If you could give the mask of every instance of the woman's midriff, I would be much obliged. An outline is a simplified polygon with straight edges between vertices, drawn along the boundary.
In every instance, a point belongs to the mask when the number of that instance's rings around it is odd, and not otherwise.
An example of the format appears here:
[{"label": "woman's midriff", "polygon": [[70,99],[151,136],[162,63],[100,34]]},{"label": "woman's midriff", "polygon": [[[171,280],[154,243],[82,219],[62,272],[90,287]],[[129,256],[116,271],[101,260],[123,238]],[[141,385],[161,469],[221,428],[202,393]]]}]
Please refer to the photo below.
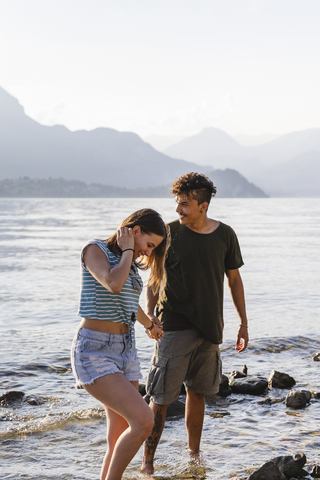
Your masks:
[{"label": "woman's midriff", "polygon": [[118,323],[88,318],[82,318],[80,323],[80,327],[102,332],[114,334],[124,334],[129,332],[129,326],[125,324]]}]

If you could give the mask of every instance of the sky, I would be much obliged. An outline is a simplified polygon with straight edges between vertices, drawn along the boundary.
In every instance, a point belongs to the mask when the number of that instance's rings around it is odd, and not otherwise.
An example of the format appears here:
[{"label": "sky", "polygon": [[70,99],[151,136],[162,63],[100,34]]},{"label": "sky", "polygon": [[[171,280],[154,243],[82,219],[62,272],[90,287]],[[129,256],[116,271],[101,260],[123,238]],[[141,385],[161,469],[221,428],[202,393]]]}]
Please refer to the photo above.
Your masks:
[{"label": "sky", "polygon": [[19,100],[27,115],[45,125],[61,124],[73,130],[107,127],[122,131],[132,131],[143,137],[150,135],[194,135],[206,127],[217,127],[232,135],[284,134],[288,132],[320,127],[320,0],[36,0],[0,0],[0,86]]}]

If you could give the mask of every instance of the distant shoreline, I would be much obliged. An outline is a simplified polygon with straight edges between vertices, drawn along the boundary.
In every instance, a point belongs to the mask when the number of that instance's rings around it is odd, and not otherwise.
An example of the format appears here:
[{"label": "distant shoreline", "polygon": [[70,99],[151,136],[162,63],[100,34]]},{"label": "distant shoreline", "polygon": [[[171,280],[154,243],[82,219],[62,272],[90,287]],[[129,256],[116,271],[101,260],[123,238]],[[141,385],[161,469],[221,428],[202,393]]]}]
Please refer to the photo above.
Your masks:
[{"label": "distant shoreline", "polygon": [[[95,183],[88,184],[84,182],[76,180],[68,180],[61,178],[35,179],[27,177],[23,177],[15,179],[8,179],[0,180],[0,198],[171,198],[170,190],[172,186],[168,185],[145,188],[135,188],[131,189],[127,188]],[[217,198],[267,198],[268,196],[261,190],[248,183],[242,189],[238,187],[239,178],[232,180],[226,189],[225,182],[218,184],[218,189]],[[235,181],[238,188],[233,188],[233,181]],[[240,175],[236,172],[236,176]],[[233,171],[230,171],[232,176]]]},{"label": "distant shoreline", "polygon": [[94,198],[136,198],[143,197],[150,198],[154,197],[165,198],[171,196],[169,186],[164,187],[142,188],[131,189],[107,185],[98,184],[94,183],[90,184],[81,181],[71,180],[66,180],[62,178],[52,179],[54,178],[44,179],[32,179],[28,177],[22,177],[24,178],[0,180],[0,198]]}]

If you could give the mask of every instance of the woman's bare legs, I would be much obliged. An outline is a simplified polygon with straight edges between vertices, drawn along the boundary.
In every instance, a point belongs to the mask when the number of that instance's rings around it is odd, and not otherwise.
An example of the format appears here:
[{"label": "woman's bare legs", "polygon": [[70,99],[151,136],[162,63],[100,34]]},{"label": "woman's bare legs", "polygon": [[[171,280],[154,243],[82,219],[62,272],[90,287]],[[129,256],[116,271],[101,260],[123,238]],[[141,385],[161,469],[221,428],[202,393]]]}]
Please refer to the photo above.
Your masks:
[{"label": "woman's bare legs", "polygon": [[100,478],[105,479],[116,443],[121,434],[126,430],[129,426],[126,420],[120,415],[115,412],[109,408],[105,406],[106,415],[107,435],[107,451],[104,458],[101,470]]},{"label": "woman's bare legs", "polygon": [[[92,385],[85,385],[85,389],[105,406],[109,420],[111,420],[110,429],[108,426],[108,439],[110,443],[103,463],[100,480],[121,480],[123,472],[141,446],[143,442],[151,432],[154,422],[153,413],[145,401],[132,383],[128,381],[124,375],[120,373],[117,373],[98,378]],[[123,419],[126,421],[126,429]]]}]

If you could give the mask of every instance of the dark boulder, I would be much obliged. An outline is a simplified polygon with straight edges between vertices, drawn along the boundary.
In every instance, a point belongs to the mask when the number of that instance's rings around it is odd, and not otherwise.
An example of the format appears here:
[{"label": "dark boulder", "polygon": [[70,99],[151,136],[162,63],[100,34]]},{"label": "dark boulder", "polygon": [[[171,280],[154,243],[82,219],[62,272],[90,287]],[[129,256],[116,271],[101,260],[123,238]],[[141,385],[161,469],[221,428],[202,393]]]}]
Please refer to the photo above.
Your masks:
[{"label": "dark boulder", "polygon": [[7,406],[17,401],[22,400],[25,394],[23,392],[19,391],[10,391],[0,396],[0,405],[3,406]]},{"label": "dark boulder", "polygon": [[306,457],[303,453],[299,453],[292,456],[282,456],[271,459],[271,462],[275,464],[279,469],[286,477],[286,478],[290,480],[292,477],[297,478],[303,477],[308,475],[308,472],[303,469],[306,462]]},{"label": "dark boulder", "polygon": [[139,393],[144,397],[146,394],[146,386],[143,384],[139,384]]},{"label": "dark boulder", "polygon": [[248,477],[248,480],[287,480],[287,478],[273,462],[269,461],[254,472]]},{"label": "dark boulder", "polygon": [[168,406],[167,412],[166,414],[166,418],[179,418],[184,417],[185,413],[185,404],[179,400],[176,400]]},{"label": "dark boulder", "polygon": [[[166,414],[166,419],[171,419],[175,418],[177,419],[185,416],[185,404],[179,400],[177,400],[168,405],[168,406]],[[150,403],[150,395],[146,395],[143,397],[148,404]]]},{"label": "dark boulder", "polygon": [[306,405],[310,402],[311,396],[311,392],[307,390],[294,390],[289,393],[286,397],[285,402],[287,407],[298,409],[306,407]]},{"label": "dark boulder", "polygon": [[273,370],[270,374],[268,382],[269,386],[269,387],[286,389],[284,388],[290,388],[296,384],[296,382],[293,377],[285,373],[282,373],[275,370]]},{"label": "dark boulder", "polygon": [[180,395],[186,395],[186,391],[185,386],[183,383],[180,390]]},{"label": "dark boulder", "polygon": [[316,465],[314,465],[310,474],[313,478],[320,478],[320,466]]},{"label": "dark boulder", "polygon": [[263,393],[267,390],[268,386],[268,381],[266,378],[258,376],[249,376],[241,378],[236,378],[228,382],[231,388],[233,393],[259,395]]},{"label": "dark boulder", "polygon": [[238,378],[243,378],[247,377],[247,374],[244,373],[236,370],[230,373],[229,380],[232,380]]},{"label": "dark boulder", "polygon": [[315,354],[312,358],[313,361],[320,361],[320,352],[319,352]]},{"label": "dark boulder", "polygon": [[229,385],[229,381],[227,376],[226,375],[222,375],[221,382],[219,386],[219,391],[217,395],[224,397],[225,397],[229,396],[232,392],[231,388]]},{"label": "dark boulder", "polygon": [[316,392],[312,391],[311,394],[312,394],[312,398],[319,399],[320,399],[320,392]]}]

